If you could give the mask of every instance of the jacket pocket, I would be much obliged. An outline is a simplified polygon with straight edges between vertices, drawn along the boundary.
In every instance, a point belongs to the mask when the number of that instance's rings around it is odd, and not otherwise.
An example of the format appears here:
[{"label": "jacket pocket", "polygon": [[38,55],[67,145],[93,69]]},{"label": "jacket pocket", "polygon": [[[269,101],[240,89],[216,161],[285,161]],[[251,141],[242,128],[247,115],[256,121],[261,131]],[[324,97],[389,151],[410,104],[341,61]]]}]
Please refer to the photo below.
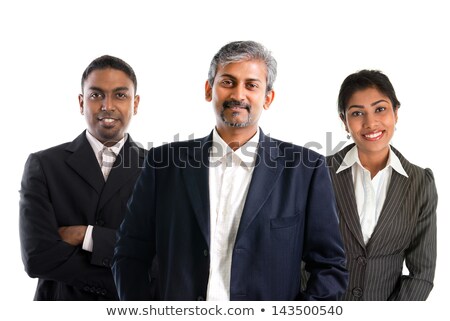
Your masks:
[{"label": "jacket pocket", "polygon": [[296,214],[298,215],[284,217],[274,218],[270,220],[270,225],[271,229],[278,229],[289,228],[289,227],[297,225],[300,219],[301,215],[301,213]]}]

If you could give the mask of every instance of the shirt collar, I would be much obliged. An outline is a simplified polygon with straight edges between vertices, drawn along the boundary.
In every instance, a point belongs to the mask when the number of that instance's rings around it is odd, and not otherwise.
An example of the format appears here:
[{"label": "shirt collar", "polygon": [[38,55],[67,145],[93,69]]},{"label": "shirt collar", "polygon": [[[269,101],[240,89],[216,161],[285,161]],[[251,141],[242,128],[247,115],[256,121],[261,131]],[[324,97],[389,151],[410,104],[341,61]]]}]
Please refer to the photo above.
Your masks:
[{"label": "shirt collar", "polygon": [[252,138],[239,148],[237,150],[233,151],[228,145],[220,136],[215,127],[213,133],[213,141],[212,150],[210,153],[209,159],[211,163],[221,162],[226,158],[224,157],[228,155],[239,160],[241,166],[249,169],[252,168],[255,162],[258,148],[260,131],[258,126],[258,129],[256,133]]},{"label": "shirt collar", "polygon": [[[357,146],[356,145],[348,151],[336,173],[337,174],[343,171],[352,166],[356,163],[363,167],[359,159]],[[389,155],[387,163],[385,168],[390,167],[400,174],[408,178],[408,176],[401,163],[399,159],[389,146]]]},{"label": "shirt collar", "polygon": [[[95,155],[97,155],[103,150],[105,146],[98,140],[87,130],[86,131],[86,137],[91,146],[95,153]],[[123,138],[114,145],[109,147],[116,156],[118,155],[121,149],[128,138],[128,134],[126,133]]]}]

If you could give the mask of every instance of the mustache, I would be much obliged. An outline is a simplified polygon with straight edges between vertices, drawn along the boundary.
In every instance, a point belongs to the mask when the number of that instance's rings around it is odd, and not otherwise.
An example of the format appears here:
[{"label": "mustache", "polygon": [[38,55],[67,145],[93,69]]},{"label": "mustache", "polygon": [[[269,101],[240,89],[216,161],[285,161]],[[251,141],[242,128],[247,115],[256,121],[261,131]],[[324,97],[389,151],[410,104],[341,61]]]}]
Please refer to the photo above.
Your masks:
[{"label": "mustache", "polygon": [[119,115],[118,115],[113,112],[103,111],[97,114],[97,119],[101,119],[108,118],[118,119],[120,118]]},{"label": "mustache", "polygon": [[251,105],[246,103],[234,100],[228,100],[230,101],[225,101],[223,104],[223,109],[235,107],[244,108],[250,111],[251,107]]}]

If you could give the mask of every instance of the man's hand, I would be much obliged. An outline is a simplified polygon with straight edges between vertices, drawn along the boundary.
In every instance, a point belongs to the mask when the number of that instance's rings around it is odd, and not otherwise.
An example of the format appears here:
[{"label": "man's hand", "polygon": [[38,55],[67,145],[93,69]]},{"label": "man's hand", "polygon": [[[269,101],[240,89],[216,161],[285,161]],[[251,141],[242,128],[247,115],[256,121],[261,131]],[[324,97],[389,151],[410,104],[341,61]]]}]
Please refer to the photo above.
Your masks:
[{"label": "man's hand", "polygon": [[82,245],[87,228],[87,226],[81,225],[77,225],[75,226],[65,226],[58,228],[58,232],[63,241],[64,241],[74,246]]}]

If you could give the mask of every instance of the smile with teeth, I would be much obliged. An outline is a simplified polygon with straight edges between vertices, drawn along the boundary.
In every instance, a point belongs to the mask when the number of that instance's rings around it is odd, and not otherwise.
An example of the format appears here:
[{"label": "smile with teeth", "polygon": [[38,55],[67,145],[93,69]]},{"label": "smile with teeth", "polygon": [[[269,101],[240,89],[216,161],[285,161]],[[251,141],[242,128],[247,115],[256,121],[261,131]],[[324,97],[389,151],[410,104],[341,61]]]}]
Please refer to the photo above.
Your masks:
[{"label": "smile with teeth", "polygon": [[375,131],[377,132],[373,132],[368,134],[362,135],[366,138],[371,140],[375,140],[379,138],[380,138],[383,133],[382,131]]},{"label": "smile with teeth", "polygon": [[102,121],[106,123],[111,123],[117,120],[113,118],[103,118],[99,120]]}]

